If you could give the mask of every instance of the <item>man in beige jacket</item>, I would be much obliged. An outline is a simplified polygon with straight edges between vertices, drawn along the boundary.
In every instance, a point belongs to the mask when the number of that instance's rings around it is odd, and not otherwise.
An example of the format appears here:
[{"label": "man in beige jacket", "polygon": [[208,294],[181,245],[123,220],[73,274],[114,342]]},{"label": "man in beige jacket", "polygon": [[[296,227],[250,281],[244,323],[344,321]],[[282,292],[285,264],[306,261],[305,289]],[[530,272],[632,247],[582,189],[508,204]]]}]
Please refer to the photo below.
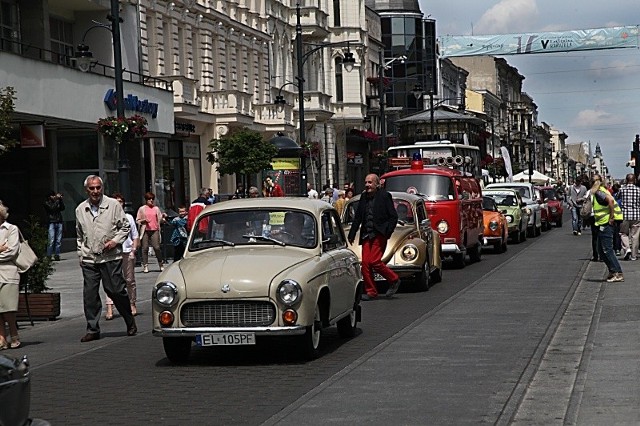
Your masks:
[{"label": "man in beige jacket", "polygon": [[106,294],[110,297],[126,323],[127,335],[132,336],[137,333],[137,327],[131,309],[122,270],[122,244],[127,238],[130,226],[123,209],[117,201],[103,194],[104,188],[102,179],[98,176],[90,175],[83,182],[89,198],[78,205],[75,211],[76,217],[77,249],[84,279],[83,292],[84,311],[87,324],[87,334],[81,338],[81,343],[100,339],[99,319],[101,315],[102,307],[99,290],[101,280]]}]

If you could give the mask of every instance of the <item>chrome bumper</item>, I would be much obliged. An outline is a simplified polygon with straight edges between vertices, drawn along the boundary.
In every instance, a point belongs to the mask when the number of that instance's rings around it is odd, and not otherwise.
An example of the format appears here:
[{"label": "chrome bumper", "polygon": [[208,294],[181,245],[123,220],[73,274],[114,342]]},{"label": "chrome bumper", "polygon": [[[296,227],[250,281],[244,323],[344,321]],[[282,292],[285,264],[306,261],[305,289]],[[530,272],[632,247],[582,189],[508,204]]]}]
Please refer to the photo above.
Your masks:
[{"label": "chrome bumper", "polygon": [[442,254],[459,254],[465,252],[456,244],[442,244],[441,246],[441,250]]},{"label": "chrome bumper", "polygon": [[243,332],[255,333],[256,336],[276,336],[301,335],[306,332],[306,327],[301,325],[286,327],[205,327],[183,328],[168,328],[154,329],[152,334],[158,337],[194,337],[200,334],[220,333]]},{"label": "chrome bumper", "polygon": [[501,240],[501,237],[483,237],[483,245],[486,246],[491,244],[492,242]]}]

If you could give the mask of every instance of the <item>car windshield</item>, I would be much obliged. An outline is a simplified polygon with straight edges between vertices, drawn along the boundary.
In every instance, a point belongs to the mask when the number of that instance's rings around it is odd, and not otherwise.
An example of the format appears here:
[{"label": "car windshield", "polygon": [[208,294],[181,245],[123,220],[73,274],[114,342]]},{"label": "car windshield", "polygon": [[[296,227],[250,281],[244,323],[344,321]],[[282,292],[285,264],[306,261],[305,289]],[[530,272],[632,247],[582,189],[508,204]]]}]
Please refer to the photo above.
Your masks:
[{"label": "car windshield", "polygon": [[509,194],[503,194],[485,193],[486,196],[493,198],[497,205],[502,206],[506,206],[510,207],[517,206],[518,204],[516,196]]},{"label": "car windshield", "polygon": [[194,230],[189,247],[190,252],[206,248],[224,246],[251,245],[269,245],[294,246],[312,248],[317,245],[316,221],[310,213],[298,210],[276,209],[239,209],[227,211],[213,212],[200,218],[194,225]]},{"label": "car windshield", "polygon": [[490,197],[488,196],[483,196],[482,207],[483,205],[483,210],[491,211],[495,211],[496,209],[495,201]]},{"label": "car windshield", "polygon": [[393,191],[413,193],[417,193],[421,195],[426,195],[429,201],[448,200],[454,200],[454,188],[452,179],[446,176],[422,174],[411,174],[407,175],[390,176],[385,179],[384,186],[387,191]]}]

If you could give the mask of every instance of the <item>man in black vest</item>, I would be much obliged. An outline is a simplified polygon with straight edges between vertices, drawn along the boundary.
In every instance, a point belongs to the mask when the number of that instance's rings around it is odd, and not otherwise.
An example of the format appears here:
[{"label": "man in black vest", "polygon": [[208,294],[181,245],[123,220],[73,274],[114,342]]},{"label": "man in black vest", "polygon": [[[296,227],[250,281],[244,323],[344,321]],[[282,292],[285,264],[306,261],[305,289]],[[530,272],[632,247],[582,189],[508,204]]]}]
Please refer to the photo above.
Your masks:
[{"label": "man in black vest", "polygon": [[353,244],[357,231],[360,231],[359,243],[362,247],[362,258],[361,265],[366,294],[362,294],[362,300],[371,300],[377,298],[378,294],[375,284],[373,272],[378,272],[389,284],[389,288],[385,296],[390,299],[397,291],[400,285],[400,280],[397,274],[393,271],[381,260],[387,245],[387,241],[396,227],[398,218],[391,195],[380,186],[380,178],[374,174],[368,174],[365,179],[365,189],[358,204],[348,237],[349,242]]}]

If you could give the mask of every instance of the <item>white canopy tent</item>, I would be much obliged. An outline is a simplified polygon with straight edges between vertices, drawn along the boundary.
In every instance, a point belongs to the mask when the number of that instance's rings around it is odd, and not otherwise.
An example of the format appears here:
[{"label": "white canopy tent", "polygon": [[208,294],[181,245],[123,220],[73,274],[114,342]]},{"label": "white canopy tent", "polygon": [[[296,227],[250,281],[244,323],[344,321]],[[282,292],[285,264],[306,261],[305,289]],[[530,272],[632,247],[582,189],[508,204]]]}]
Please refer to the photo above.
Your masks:
[{"label": "white canopy tent", "polygon": [[[531,176],[531,182],[537,184],[544,184],[548,183],[552,184],[556,183],[556,180],[536,170],[534,170]],[[525,182],[529,182],[529,174],[528,169],[524,171],[519,173],[513,176],[513,182],[519,182],[522,178]]]}]

